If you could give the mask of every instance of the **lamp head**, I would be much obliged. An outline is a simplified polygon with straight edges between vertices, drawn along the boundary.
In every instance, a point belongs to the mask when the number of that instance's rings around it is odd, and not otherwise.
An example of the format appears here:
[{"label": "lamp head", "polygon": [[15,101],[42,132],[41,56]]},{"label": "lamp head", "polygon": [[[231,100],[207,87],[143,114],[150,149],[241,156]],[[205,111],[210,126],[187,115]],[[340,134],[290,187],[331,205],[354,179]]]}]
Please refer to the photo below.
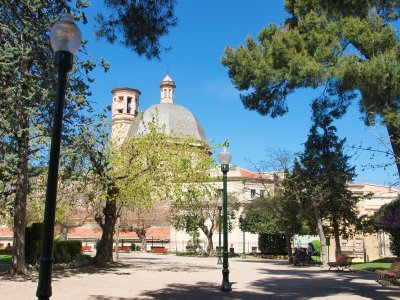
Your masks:
[{"label": "lamp head", "polygon": [[219,198],[217,204],[218,208],[222,208],[222,204],[223,204],[221,197],[220,200]]},{"label": "lamp head", "polygon": [[219,160],[220,164],[225,165],[229,165],[230,162],[232,157],[230,152],[227,146],[224,146],[222,150],[218,155]]},{"label": "lamp head", "polygon": [[81,32],[77,25],[74,23],[72,15],[67,13],[62,16],[62,20],[58,21],[51,29],[50,36],[50,40],[52,49],[56,52],[61,51],[66,51],[75,55],[79,49],[82,39]]}]

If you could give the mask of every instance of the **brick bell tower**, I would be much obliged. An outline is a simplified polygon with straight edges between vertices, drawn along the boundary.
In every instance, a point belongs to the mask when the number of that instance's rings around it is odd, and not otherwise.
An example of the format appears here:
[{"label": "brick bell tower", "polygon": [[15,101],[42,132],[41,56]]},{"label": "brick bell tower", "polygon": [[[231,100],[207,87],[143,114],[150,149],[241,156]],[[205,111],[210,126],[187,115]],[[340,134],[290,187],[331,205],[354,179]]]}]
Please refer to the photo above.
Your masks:
[{"label": "brick bell tower", "polygon": [[127,135],[129,129],[134,119],[138,116],[140,90],[129,88],[123,87],[125,88],[116,88],[111,91],[113,97],[112,104],[112,141],[113,145],[121,145],[124,141]]}]

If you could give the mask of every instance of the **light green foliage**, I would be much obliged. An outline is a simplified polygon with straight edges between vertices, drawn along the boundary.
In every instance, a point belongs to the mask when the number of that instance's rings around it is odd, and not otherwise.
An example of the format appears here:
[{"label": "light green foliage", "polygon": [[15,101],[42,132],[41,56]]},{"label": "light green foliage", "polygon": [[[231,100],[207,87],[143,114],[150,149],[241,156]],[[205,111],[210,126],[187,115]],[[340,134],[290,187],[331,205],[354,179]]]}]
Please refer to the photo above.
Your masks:
[{"label": "light green foliage", "polygon": [[[212,239],[214,232],[218,229],[219,221],[218,200],[222,196],[219,189],[218,191],[212,183],[198,181],[196,184],[191,185],[191,189],[188,189],[183,195],[182,201],[177,202],[172,206],[171,217],[171,225],[180,230],[184,230],[188,233],[191,233],[200,230],[204,233],[208,240],[207,249],[207,253],[212,255],[213,249],[213,243]],[[234,226],[233,222],[236,218],[236,214],[239,208],[239,202],[235,194],[231,193],[228,193],[228,228],[229,232]]]},{"label": "light green foliage", "polygon": [[323,87],[322,92],[317,98],[325,98],[336,103],[340,117],[346,110],[347,104],[360,95],[360,109],[367,125],[381,121],[387,126],[395,160],[400,174],[400,164],[398,159],[400,155],[400,132],[397,125],[393,124],[391,116],[398,114],[400,107],[397,100],[400,96],[398,84],[400,78],[399,49],[399,40],[396,29],[390,23],[398,19],[399,1],[360,0],[337,1],[305,0],[287,0],[284,4],[290,15],[283,26],[272,24],[260,31],[257,42],[251,37],[247,37],[245,46],[241,45],[237,48],[227,47],[221,63],[228,68],[229,76],[233,83],[240,91],[249,91],[241,96],[242,102],[247,109],[258,111],[262,115],[281,116],[288,111],[286,99],[289,94],[300,88],[314,88]]},{"label": "light green foliage", "polygon": [[[112,176],[117,179],[116,183],[119,190],[119,194],[118,198],[124,203],[130,203],[137,207],[151,208],[156,201],[170,201],[173,203],[182,201],[183,190],[191,189],[199,182],[206,182],[208,179],[208,172],[212,162],[208,152],[206,145],[189,137],[177,139],[167,135],[164,129],[159,127],[157,121],[146,123],[147,131],[136,136],[128,140],[120,146],[113,148],[111,156],[111,163],[112,167],[111,172]],[[201,190],[196,188],[196,193]]]},{"label": "light green foliage", "polygon": [[[196,199],[203,197],[209,193],[207,186],[209,179],[209,171],[213,162],[206,144],[191,137],[176,138],[172,135],[166,135],[164,127],[158,125],[158,117],[156,113],[151,122],[143,124],[147,129],[126,141],[121,145],[114,146],[110,153],[110,170],[109,175],[114,181],[117,192],[115,196],[115,203],[121,215],[121,226],[123,230],[134,230],[140,238],[142,243],[142,249],[146,249],[146,232],[149,227],[168,224],[168,218],[171,208],[187,206],[192,207],[197,204]],[[189,192],[192,197],[187,197]]]}]

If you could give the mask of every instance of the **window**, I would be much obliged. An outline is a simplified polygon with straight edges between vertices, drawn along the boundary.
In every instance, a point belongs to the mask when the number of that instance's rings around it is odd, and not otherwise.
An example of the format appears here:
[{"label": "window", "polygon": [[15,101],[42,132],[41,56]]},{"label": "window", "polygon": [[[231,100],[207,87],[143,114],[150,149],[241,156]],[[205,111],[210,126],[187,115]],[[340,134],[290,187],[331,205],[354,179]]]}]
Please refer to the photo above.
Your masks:
[{"label": "window", "polygon": [[256,195],[256,190],[255,189],[251,189],[250,193],[251,191],[251,198],[254,198]]},{"label": "window", "polygon": [[117,105],[118,109],[117,107],[118,112],[122,113],[123,111],[123,98],[124,97],[120,96],[118,98],[118,107]]},{"label": "window", "polygon": [[262,199],[265,195],[265,190],[260,190],[260,197],[262,197]]},{"label": "window", "polygon": [[127,100],[127,113],[130,113],[131,111],[132,101],[132,97],[128,97]]}]

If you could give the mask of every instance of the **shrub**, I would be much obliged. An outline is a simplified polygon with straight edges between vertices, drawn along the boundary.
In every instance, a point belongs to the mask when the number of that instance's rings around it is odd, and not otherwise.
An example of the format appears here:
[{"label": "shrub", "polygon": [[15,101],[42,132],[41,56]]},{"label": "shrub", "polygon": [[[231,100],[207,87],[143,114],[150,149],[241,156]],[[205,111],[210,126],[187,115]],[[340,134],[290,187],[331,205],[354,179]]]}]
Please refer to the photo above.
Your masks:
[{"label": "shrub", "polygon": [[314,253],[316,253],[320,254],[321,252],[321,245],[319,240],[315,240],[311,241],[311,242],[313,249]]},{"label": "shrub", "polygon": [[30,227],[26,227],[25,230],[25,261],[29,263],[34,264],[36,263],[40,255],[41,247],[41,243],[43,228],[43,224],[41,223],[33,223]]},{"label": "shrub", "polygon": [[134,251],[140,251],[141,250],[141,246],[137,245],[136,246],[133,242],[131,245],[131,250]]},{"label": "shrub", "polygon": [[54,258],[56,263],[67,263],[77,259],[78,255],[81,255],[82,243],[81,241],[55,241],[54,244]]},{"label": "shrub", "polygon": [[286,239],[285,235],[281,234],[260,234],[259,236],[258,243],[261,254],[268,255],[285,255],[287,254],[286,243]]}]

